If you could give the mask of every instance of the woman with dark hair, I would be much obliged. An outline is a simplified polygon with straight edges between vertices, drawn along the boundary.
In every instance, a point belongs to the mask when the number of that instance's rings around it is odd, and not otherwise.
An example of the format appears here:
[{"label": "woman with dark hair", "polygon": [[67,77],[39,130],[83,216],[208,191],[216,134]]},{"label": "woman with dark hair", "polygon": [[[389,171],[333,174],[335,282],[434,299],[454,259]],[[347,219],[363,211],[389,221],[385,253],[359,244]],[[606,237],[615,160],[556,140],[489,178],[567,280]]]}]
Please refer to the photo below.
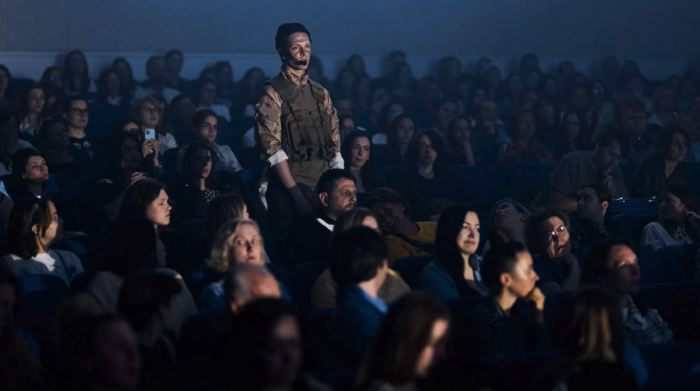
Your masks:
[{"label": "woman with dark hair", "polygon": [[442,211],[448,207],[464,200],[464,192],[453,174],[445,168],[442,161],[446,160],[445,143],[441,135],[435,130],[430,129],[421,131],[417,134],[408,149],[406,161],[407,173],[390,187],[401,190],[412,209],[411,219],[417,221],[435,221]]},{"label": "woman with dark hair", "polygon": [[356,111],[368,108],[370,107],[371,91],[371,79],[367,74],[356,75],[352,88],[352,94],[351,98],[353,103],[353,109]]},{"label": "woman with dark hair", "polygon": [[380,166],[397,165],[405,163],[409,147],[413,140],[416,133],[415,121],[407,114],[401,114],[394,118],[388,129],[387,134],[386,150],[384,156],[377,156]]},{"label": "woman with dark hair", "polygon": [[7,250],[8,254],[0,259],[15,275],[36,274],[46,274],[56,276],[69,285],[77,275],[83,272],[83,267],[79,259],[74,253],[67,251],[50,249],[51,244],[61,240],[63,235],[62,220],[58,215],[55,205],[46,198],[27,198],[16,202],[11,214],[7,232]]},{"label": "woman with dark hair", "polygon": [[568,110],[562,115],[557,136],[556,154],[559,159],[570,152],[579,151],[587,151],[592,149],[592,135],[585,116],[582,112],[574,110]]},{"label": "woman with dark hair", "polygon": [[97,82],[97,93],[94,101],[97,103],[107,103],[116,106],[122,106],[125,102],[121,93],[121,87],[119,83],[119,77],[117,71],[112,68],[106,68],[101,72]]},{"label": "woman with dark hair", "polygon": [[13,109],[13,102],[9,98],[8,92],[9,88],[10,81],[12,80],[11,74],[8,68],[4,65],[0,64],[0,108],[4,108]]},{"label": "woman with dark hair", "polygon": [[393,67],[392,74],[392,84],[390,87],[390,94],[400,100],[408,100],[412,99],[416,91],[417,82],[413,75],[411,66],[406,62],[400,62]]},{"label": "woman with dark hair", "polygon": [[177,148],[177,143],[173,135],[168,133],[166,128],[160,126],[163,113],[160,108],[160,102],[154,96],[148,96],[134,102],[129,113],[128,118],[139,126],[144,135],[146,130],[151,128],[155,133],[155,139],[145,140],[143,144],[148,144],[148,150],[157,155],[163,155],[168,149]]},{"label": "woman with dark hair", "polygon": [[231,122],[231,116],[228,108],[224,105],[215,103],[218,92],[218,83],[216,79],[206,78],[200,78],[197,82],[195,102],[194,102],[197,108],[197,111],[204,110],[209,110],[214,112],[218,116],[223,118],[227,121]]},{"label": "woman with dark hair", "polygon": [[503,95],[498,103],[499,111],[500,118],[508,118],[515,112],[516,112],[521,108],[525,89],[522,78],[519,74],[510,74],[505,82],[505,89]]},{"label": "woman with dark hair", "polygon": [[7,189],[8,193],[13,200],[17,201],[24,198],[40,197],[44,195],[45,186],[49,179],[49,171],[44,158],[37,150],[31,148],[19,149],[13,157],[12,164],[12,176],[6,182]]},{"label": "woman with dark hair", "polygon": [[582,275],[582,283],[606,287],[615,295],[621,309],[626,343],[633,345],[672,342],[673,334],[656,309],[649,308],[646,304],[632,299],[631,295],[639,293],[640,270],[637,255],[632,248],[630,243],[625,239],[608,239],[595,245],[587,252]]},{"label": "woman with dark hair", "polygon": [[493,248],[485,254],[482,264],[482,279],[490,294],[468,315],[466,335],[474,348],[473,354],[480,358],[488,355],[521,353],[529,351],[543,351],[551,349],[551,339],[549,329],[544,319],[545,296],[536,285],[539,278],[533,267],[532,257],[523,244],[510,241],[497,231],[493,231],[489,238]]},{"label": "woman with dark hair", "polygon": [[124,57],[116,57],[111,65],[111,68],[116,71],[120,88],[120,94],[125,104],[132,101],[134,93],[137,87],[137,84],[133,77],[133,72],[130,64]]},{"label": "woman with dark hair", "polygon": [[93,93],[96,91],[96,87],[89,77],[88,65],[85,56],[81,50],[73,50],[66,55],[63,66],[63,79],[65,91],[67,96],[75,95],[79,95],[85,98],[88,93]]},{"label": "woman with dark hair", "polygon": [[238,87],[239,97],[237,102],[243,111],[244,116],[253,117],[254,113],[253,105],[254,105],[263,83],[267,79],[262,69],[257,67],[252,68],[248,69],[238,83]]},{"label": "woman with dark hair", "polygon": [[437,109],[434,114],[434,124],[433,128],[439,132],[443,137],[447,136],[450,122],[458,115],[459,111],[459,107],[457,102],[449,100],[444,100],[437,105]]},{"label": "woman with dark hair", "polygon": [[217,61],[213,68],[218,83],[217,94],[217,100],[228,108],[233,102],[236,97],[236,85],[231,64],[229,61]]},{"label": "woman with dark hair", "polygon": [[66,334],[61,336],[60,343],[60,358],[59,362],[64,380],[63,386],[67,389],[79,391],[96,391],[108,389],[118,391],[126,391],[131,390],[138,385],[142,366],[137,337],[127,321],[113,314],[106,314],[97,316],[79,316]]},{"label": "woman with dark hair", "polygon": [[40,80],[40,84],[46,89],[46,86],[50,84],[57,88],[63,93],[63,72],[60,67],[52,66],[45,69]]},{"label": "woman with dark hair", "polygon": [[536,132],[536,128],[535,117],[533,113],[528,111],[523,111],[513,115],[513,120],[509,132],[509,138],[499,147],[498,158],[498,164],[502,166],[509,167],[519,164],[555,164],[556,162],[549,152],[538,140]]},{"label": "woman with dark hair", "polygon": [[168,195],[164,185],[156,180],[147,177],[132,184],[126,191],[122,200],[118,216],[116,221],[147,221],[153,224],[155,229],[170,225],[170,213],[172,209],[168,202]]},{"label": "woman with dark hair", "polygon": [[373,344],[361,364],[356,380],[357,390],[397,390],[414,391],[419,389],[418,384],[429,376],[431,371],[447,358],[447,342],[451,317],[447,308],[429,296],[416,293],[404,297],[392,306],[383,321],[378,331]]},{"label": "woman with dark hair", "polygon": [[450,121],[446,136],[447,146],[447,153],[449,164],[464,165],[468,165],[472,166],[476,164],[476,159],[472,150],[471,139],[472,126],[469,117],[463,115],[459,115]]},{"label": "woman with dark hair", "polygon": [[348,68],[343,68],[338,74],[334,82],[334,92],[340,96],[349,98],[352,94],[352,87],[354,83],[355,78],[355,74]]},{"label": "woman with dark hair", "polygon": [[388,131],[395,118],[405,113],[404,106],[399,103],[391,102],[387,102],[380,112],[376,122],[372,139],[373,144],[378,145],[384,145],[388,143]]},{"label": "woman with dark hair", "polygon": [[534,267],[539,277],[538,285],[545,291],[575,291],[579,288],[581,271],[578,261],[572,253],[572,245],[569,220],[566,215],[556,211],[549,210],[530,217],[527,222],[526,229],[526,241],[528,248],[534,256]]},{"label": "woman with dark hair", "polygon": [[33,142],[37,132],[41,126],[46,102],[45,93],[44,88],[39,84],[33,84],[25,89],[20,96],[19,105],[17,112],[18,117],[21,119],[20,128],[20,135],[27,139],[29,142]]},{"label": "woman with dark hair", "polygon": [[674,184],[668,186],[661,194],[659,198],[659,216],[657,222],[652,222],[645,226],[641,236],[640,244],[651,247],[655,250],[665,246],[700,243],[700,213],[693,189],[689,185],[681,184]]},{"label": "woman with dark hair", "polygon": [[635,198],[659,197],[664,189],[671,185],[678,184],[690,185],[690,172],[684,161],[688,153],[690,144],[690,138],[687,132],[681,127],[674,126],[667,129],[660,136],[657,142],[659,153],[650,157],[643,162],[635,174],[630,195]]},{"label": "woman with dark hair", "polygon": [[423,269],[420,279],[422,289],[427,290],[442,300],[472,296],[485,296],[488,291],[481,281],[480,266],[480,257],[476,254],[480,240],[480,223],[477,214],[468,207],[458,206],[449,208],[443,212],[438,223],[435,242],[437,251],[436,258]]},{"label": "woman with dark hair", "polygon": [[[219,132],[219,124],[217,115],[213,110],[204,109],[199,111],[193,116],[190,131],[193,141],[208,145],[215,153],[216,157],[216,162],[215,171],[219,170],[238,171],[243,169],[232,150],[228,145],[221,145],[216,142]],[[189,144],[180,148],[177,158],[178,162],[178,167],[182,168],[182,162],[186,151],[189,146]]]},{"label": "woman with dark hair", "polygon": [[120,290],[118,306],[119,313],[123,314],[134,329],[139,345],[143,367],[140,382],[140,386],[146,389],[157,391],[169,391],[180,385],[180,373],[177,363],[174,335],[178,332],[180,324],[184,318],[177,304],[178,296],[182,290],[182,286],[174,277],[152,272],[135,275],[125,280]]},{"label": "woman with dark hair", "polygon": [[282,301],[273,299],[261,299],[245,306],[237,320],[236,331],[232,337],[229,351],[237,353],[232,357],[230,369],[234,371],[234,376],[229,372],[221,373],[222,382],[234,390],[258,391],[281,389],[296,391],[324,391],[328,388],[306,372],[308,344],[305,324],[302,317],[288,304]]},{"label": "woman with dark hair", "polygon": [[52,174],[58,174],[67,175],[76,179],[90,172],[93,167],[89,164],[90,158],[86,152],[74,148],[70,141],[68,129],[63,119],[47,119],[42,125],[37,134],[37,145],[44,155],[48,168]]},{"label": "woman with dark hair", "polygon": [[375,188],[376,184],[374,176],[374,166],[372,158],[372,143],[370,138],[365,131],[356,131],[346,136],[341,145],[341,154],[346,164],[346,171],[350,172],[355,178],[355,184],[358,194],[364,194],[369,192]]},{"label": "woman with dark hair", "polygon": [[365,65],[364,60],[361,55],[357,54],[353,54],[347,59],[346,63],[345,68],[352,72],[355,77],[359,77],[366,74]]},{"label": "woman with dark hair", "polygon": [[63,101],[62,110],[62,115],[66,122],[68,128],[70,141],[75,148],[86,152],[92,158],[94,153],[93,146],[95,142],[93,138],[85,132],[89,119],[89,112],[86,99],[76,96],[67,98]]}]

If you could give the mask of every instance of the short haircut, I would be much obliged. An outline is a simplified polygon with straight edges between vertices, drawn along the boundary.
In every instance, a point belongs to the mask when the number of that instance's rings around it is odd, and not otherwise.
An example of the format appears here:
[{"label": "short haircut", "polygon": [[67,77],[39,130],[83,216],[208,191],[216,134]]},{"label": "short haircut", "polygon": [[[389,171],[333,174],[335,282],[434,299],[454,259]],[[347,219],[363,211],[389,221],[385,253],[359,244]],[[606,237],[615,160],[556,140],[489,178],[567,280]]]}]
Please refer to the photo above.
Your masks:
[{"label": "short haircut", "polygon": [[165,55],[165,59],[167,59],[174,55],[179,55],[182,57],[184,57],[183,53],[181,50],[177,49],[171,49],[167,51]]},{"label": "short haircut", "polygon": [[149,178],[145,178],[129,186],[124,195],[120,208],[117,221],[146,221],[146,211],[148,207],[153,201],[157,199],[161,192],[166,190],[165,186],[160,182],[154,179]]},{"label": "short haircut", "polygon": [[323,173],[318,182],[317,188],[319,194],[324,193],[330,194],[335,188],[338,182],[342,179],[346,179],[351,181],[355,184],[355,177],[349,172],[343,169],[330,169]]},{"label": "short haircut", "polygon": [[289,36],[295,33],[305,33],[308,37],[311,42],[311,35],[307,28],[303,24],[299,23],[286,23],[279,26],[275,38],[275,48],[278,50],[284,48],[287,42]]},{"label": "short haircut", "polygon": [[357,207],[350,210],[344,212],[339,216],[334,226],[333,235],[337,235],[354,227],[362,226],[365,219],[369,217],[375,217],[369,209],[362,207]]},{"label": "short haircut", "polygon": [[672,141],[675,134],[679,134],[683,136],[689,146],[691,140],[689,135],[683,128],[674,125],[666,128],[659,137],[657,141],[657,146],[660,152],[665,154],[670,146]]},{"label": "short haircut", "polygon": [[505,233],[497,228],[493,228],[489,236],[489,242],[492,244],[490,250],[485,254],[482,263],[481,270],[482,280],[493,296],[500,293],[503,287],[500,278],[503,273],[512,274],[518,259],[518,254],[527,251],[527,248],[522,244],[518,242],[508,240]]},{"label": "short haircut", "polygon": [[595,137],[594,144],[597,147],[606,147],[617,141],[620,146],[622,155],[626,155],[629,147],[629,137],[622,131],[613,126],[607,126]]},{"label": "short haircut", "polygon": [[367,227],[353,227],[353,228],[334,236],[331,242],[331,252],[330,270],[332,278],[339,284],[348,284],[355,285],[372,279],[376,276],[377,270],[385,264],[388,252],[385,241],[378,233]]},{"label": "short haircut", "polygon": [[63,102],[62,107],[62,113],[64,114],[68,114],[72,107],[73,103],[79,101],[84,101],[87,105],[87,101],[83,98],[78,96],[67,97]]},{"label": "short haircut", "polygon": [[379,202],[382,203],[389,203],[397,205],[403,205],[405,210],[404,214],[409,215],[409,206],[408,202],[404,199],[400,193],[390,188],[386,187],[381,187],[374,190],[367,194],[368,203],[368,207],[371,209],[374,204]]},{"label": "short haircut", "polygon": [[634,251],[635,250],[631,242],[625,238],[607,238],[597,242],[588,251],[582,268],[581,277],[581,283],[591,285],[600,285],[600,278],[606,275],[609,271],[607,265],[613,247],[618,246],[624,246],[628,247]]},{"label": "short haircut", "polygon": [[[233,247],[231,240],[240,225],[244,224],[248,224],[252,226],[260,233],[258,224],[254,221],[241,218],[237,218],[227,222],[221,227],[217,233],[211,248],[210,258],[206,261],[206,265],[220,273],[226,273],[233,265],[229,264],[233,258]],[[264,244],[261,237],[261,246],[263,250],[262,256],[264,256]]]},{"label": "short haircut", "polygon": [[430,140],[432,148],[437,154],[436,164],[440,164],[441,161],[445,159],[445,142],[443,136],[434,129],[424,129],[416,133],[406,152],[406,160],[410,165],[411,169],[415,170],[416,165],[419,153],[418,150],[421,138],[424,136]]},{"label": "short haircut", "polygon": [[582,186],[580,190],[585,188],[589,188],[593,189],[600,203],[605,202],[611,203],[612,199],[611,193],[607,187],[601,184],[597,183],[592,183],[594,184],[590,184]]},{"label": "short haircut", "polygon": [[21,178],[25,171],[25,167],[30,158],[36,156],[43,156],[40,152],[33,148],[23,148],[16,151],[12,158],[12,175],[18,178]]},{"label": "short haircut", "polygon": [[151,318],[164,306],[169,306],[173,297],[180,293],[182,287],[174,277],[154,272],[149,272],[135,275],[125,280],[120,290],[118,306],[118,311],[126,317],[137,332],[147,326]]},{"label": "short haircut", "polygon": [[546,221],[553,217],[557,217],[562,220],[565,226],[570,227],[570,222],[568,216],[556,210],[549,209],[537,214],[530,216],[527,221],[525,230],[526,232],[526,243],[531,252],[536,255],[540,255],[545,249],[542,244],[541,225]]},{"label": "short haircut", "polygon": [[262,276],[274,277],[264,266],[248,263],[233,265],[224,276],[223,281],[223,285],[224,297],[227,303],[229,303],[237,300],[244,302],[248,301],[250,298],[250,288],[248,285],[248,277],[255,275]]}]

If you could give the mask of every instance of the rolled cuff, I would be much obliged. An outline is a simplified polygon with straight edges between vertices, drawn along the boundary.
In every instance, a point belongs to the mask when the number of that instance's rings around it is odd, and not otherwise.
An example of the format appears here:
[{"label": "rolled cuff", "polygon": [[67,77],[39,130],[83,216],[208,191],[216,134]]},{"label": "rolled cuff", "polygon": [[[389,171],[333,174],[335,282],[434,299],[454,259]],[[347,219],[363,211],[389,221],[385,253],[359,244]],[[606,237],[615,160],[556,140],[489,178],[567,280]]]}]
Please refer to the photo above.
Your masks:
[{"label": "rolled cuff", "polygon": [[330,162],[329,164],[331,169],[337,169],[335,168],[344,169],[344,159],[343,159],[341,154],[337,152],[336,152],[334,157]]},{"label": "rolled cuff", "polygon": [[279,150],[274,154],[267,159],[267,161],[271,167],[283,161],[288,160],[288,156],[283,150]]}]

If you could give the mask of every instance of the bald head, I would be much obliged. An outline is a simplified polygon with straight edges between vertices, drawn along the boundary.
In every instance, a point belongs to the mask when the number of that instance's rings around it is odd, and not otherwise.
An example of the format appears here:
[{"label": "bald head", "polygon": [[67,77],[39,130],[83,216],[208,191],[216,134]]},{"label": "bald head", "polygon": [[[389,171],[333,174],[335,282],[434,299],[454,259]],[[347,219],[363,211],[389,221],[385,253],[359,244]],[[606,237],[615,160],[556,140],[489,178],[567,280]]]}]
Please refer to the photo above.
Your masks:
[{"label": "bald head", "polygon": [[224,294],[230,305],[232,312],[237,313],[246,303],[262,298],[281,298],[281,292],[279,284],[269,271],[263,266],[247,263],[237,264],[226,274],[224,280]]}]

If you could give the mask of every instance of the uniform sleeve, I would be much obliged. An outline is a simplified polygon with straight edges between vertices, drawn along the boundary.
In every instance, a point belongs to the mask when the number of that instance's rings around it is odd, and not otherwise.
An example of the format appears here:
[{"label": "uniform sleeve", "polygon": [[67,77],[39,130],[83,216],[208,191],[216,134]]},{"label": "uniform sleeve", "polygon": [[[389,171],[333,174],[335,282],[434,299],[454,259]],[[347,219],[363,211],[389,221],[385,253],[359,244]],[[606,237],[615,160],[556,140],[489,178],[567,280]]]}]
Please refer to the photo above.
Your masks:
[{"label": "uniform sleeve", "polygon": [[281,118],[281,98],[271,85],[267,85],[263,89],[255,105],[255,130],[260,138],[264,159],[272,166],[289,158],[282,149]]},{"label": "uniform sleeve", "polygon": [[[332,139],[334,151],[336,152],[337,156],[340,156],[340,143],[341,143],[339,131],[339,122],[331,101],[330,96],[326,89],[326,94],[325,105],[326,113],[332,117]],[[338,168],[343,168],[342,166]]]}]

